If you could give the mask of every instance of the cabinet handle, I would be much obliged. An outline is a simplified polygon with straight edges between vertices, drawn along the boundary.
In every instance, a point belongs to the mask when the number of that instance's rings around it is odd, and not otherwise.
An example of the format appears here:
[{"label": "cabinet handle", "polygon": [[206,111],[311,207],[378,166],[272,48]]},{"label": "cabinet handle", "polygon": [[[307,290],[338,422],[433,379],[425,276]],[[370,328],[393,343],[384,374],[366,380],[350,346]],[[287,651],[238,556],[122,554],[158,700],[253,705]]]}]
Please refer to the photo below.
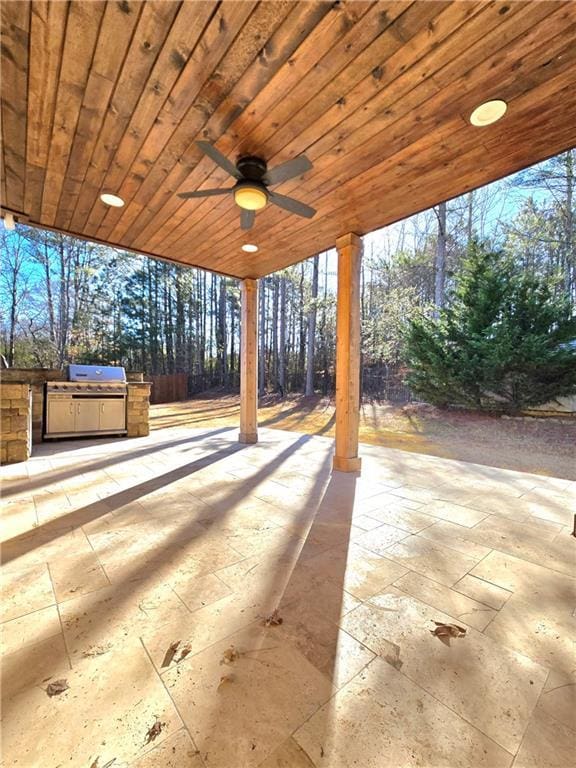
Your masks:
[{"label": "cabinet handle", "polygon": [[74,411],[74,404],[72,401],[70,402],[69,411],[70,415],[73,415]]},{"label": "cabinet handle", "polygon": [[104,407],[105,403],[103,402],[101,402],[101,413],[104,413]]}]

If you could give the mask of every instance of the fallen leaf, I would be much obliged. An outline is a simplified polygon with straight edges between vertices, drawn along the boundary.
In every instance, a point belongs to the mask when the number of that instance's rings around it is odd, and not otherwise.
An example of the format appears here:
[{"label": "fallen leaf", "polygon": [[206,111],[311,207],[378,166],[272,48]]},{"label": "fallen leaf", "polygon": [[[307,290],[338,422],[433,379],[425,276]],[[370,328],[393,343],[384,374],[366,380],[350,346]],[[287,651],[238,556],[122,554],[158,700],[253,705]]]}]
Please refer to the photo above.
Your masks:
[{"label": "fallen leaf", "polygon": [[232,644],[230,647],[225,650],[219,664],[230,664],[237,660],[240,656],[240,654]]},{"label": "fallen leaf", "polygon": [[60,694],[69,689],[69,686],[66,679],[61,679],[55,681],[47,686],[46,691],[47,695],[51,697]]},{"label": "fallen leaf", "polygon": [[466,633],[466,629],[457,625],[451,624],[447,624],[440,622],[433,621],[436,625],[435,629],[430,631],[433,635],[438,636],[463,637]]},{"label": "fallen leaf", "polygon": [[166,727],[166,723],[162,723],[157,719],[153,725],[148,731],[146,735],[146,744],[148,744],[156,739],[161,732],[164,727]]},{"label": "fallen leaf", "polygon": [[466,629],[457,625],[444,623],[435,621],[436,627],[434,630],[430,630],[431,634],[439,638],[442,643],[449,647],[451,638],[460,638],[466,636]]},{"label": "fallen leaf", "polygon": [[179,658],[177,660],[177,664],[185,658],[191,653],[192,647],[190,643],[188,643],[181,649]]},{"label": "fallen leaf", "polygon": [[223,675],[220,679],[219,686],[218,684],[217,690],[220,690],[220,688],[228,683],[230,683],[234,681],[234,676],[230,674],[231,675]]},{"label": "fallen leaf", "polygon": [[165,667],[169,666],[173,659],[180,644],[180,640],[172,642],[166,652],[161,666]]},{"label": "fallen leaf", "polygon": [[283,619],[279,615],[278,609],[275,609],[269,616],[265,618],[263,622],[264,626],[275,626],[283,624]]}]

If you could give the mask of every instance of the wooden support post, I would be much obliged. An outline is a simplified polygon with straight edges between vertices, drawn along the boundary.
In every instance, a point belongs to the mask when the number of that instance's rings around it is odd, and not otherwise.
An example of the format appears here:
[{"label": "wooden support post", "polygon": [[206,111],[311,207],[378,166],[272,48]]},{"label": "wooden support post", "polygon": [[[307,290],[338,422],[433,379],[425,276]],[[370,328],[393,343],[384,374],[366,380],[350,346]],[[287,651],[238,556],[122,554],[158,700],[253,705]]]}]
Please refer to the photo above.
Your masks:
[{"label": "wooden support post", "polygon": [[258,284],[256,279],[243,279],[241,287],[241,324],[240,335],[241,339],[240,380],[240,396],[241,398],[239,443],[256,443],[258,438],[257,431],[257,399],[258,355]]},{"label": "wooden support post", "polygon": [[333,469],[346,472],[359,472],[361,467],[361,460],[358,456],[358,439],[360,396],[360,348],[361,344],[360,315],[360,287],[362,243],[358,235],[351,233],[339,238],[336,242],[338,253],[337,333],[336,366],[336,425],[335,454],[333,458]]}]

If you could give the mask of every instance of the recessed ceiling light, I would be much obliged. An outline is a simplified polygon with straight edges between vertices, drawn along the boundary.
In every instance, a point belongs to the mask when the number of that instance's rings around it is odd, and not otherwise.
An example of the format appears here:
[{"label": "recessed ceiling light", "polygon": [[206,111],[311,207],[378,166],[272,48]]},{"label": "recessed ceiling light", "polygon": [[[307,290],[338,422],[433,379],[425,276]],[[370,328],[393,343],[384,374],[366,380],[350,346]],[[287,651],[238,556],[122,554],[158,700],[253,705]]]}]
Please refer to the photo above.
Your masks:
[{"label": "recessed ceiling light", "polygon": [[116,195],[109,193],[104,193],[100,195],[101,201],[105,204],[112,207],[123,207],[125,203],[123,199]]},{"label": "recessed ceiling light", "polygon": [[245,244],[241,247],[244,252],[250,253],[254,253],[258,251],[258,246],[254,244]]},{"label": "recessed ceiling light", "polygon": [[491,100],[481,104],[474,109],[470,116],[470,121],[472,125],[479,127],[483,127],[494,123],[503,117],[507,110],[507,103],[502,100]]}]

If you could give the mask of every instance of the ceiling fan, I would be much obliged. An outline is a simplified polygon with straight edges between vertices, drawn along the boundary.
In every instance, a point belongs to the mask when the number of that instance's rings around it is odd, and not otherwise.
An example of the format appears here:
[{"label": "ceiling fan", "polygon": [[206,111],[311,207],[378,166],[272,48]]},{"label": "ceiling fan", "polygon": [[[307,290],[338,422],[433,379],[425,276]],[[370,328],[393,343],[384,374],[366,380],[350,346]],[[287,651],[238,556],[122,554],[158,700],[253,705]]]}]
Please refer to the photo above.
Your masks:
[{"label": "ceiling fan", "polygon": [[227,188],[209,189],[178,193],[179,198],[187,199],[229,194],[233,194],[236,203],[241,209],[241,228],[248,231],[254,224],[256,211],[262,208],[269,202],[294,214],[311,219],[317,213],[315,209],[293,198],[271,191],[269,187],[288,180],[306,172],[314,166],[305,155],[300,155],[268,171],[266,161],[258,157],[252,156],[240,157],[235,165],[210,143],[205,141],[196,141],[197,146],[209,157],[236,180],[235,185]]}]

